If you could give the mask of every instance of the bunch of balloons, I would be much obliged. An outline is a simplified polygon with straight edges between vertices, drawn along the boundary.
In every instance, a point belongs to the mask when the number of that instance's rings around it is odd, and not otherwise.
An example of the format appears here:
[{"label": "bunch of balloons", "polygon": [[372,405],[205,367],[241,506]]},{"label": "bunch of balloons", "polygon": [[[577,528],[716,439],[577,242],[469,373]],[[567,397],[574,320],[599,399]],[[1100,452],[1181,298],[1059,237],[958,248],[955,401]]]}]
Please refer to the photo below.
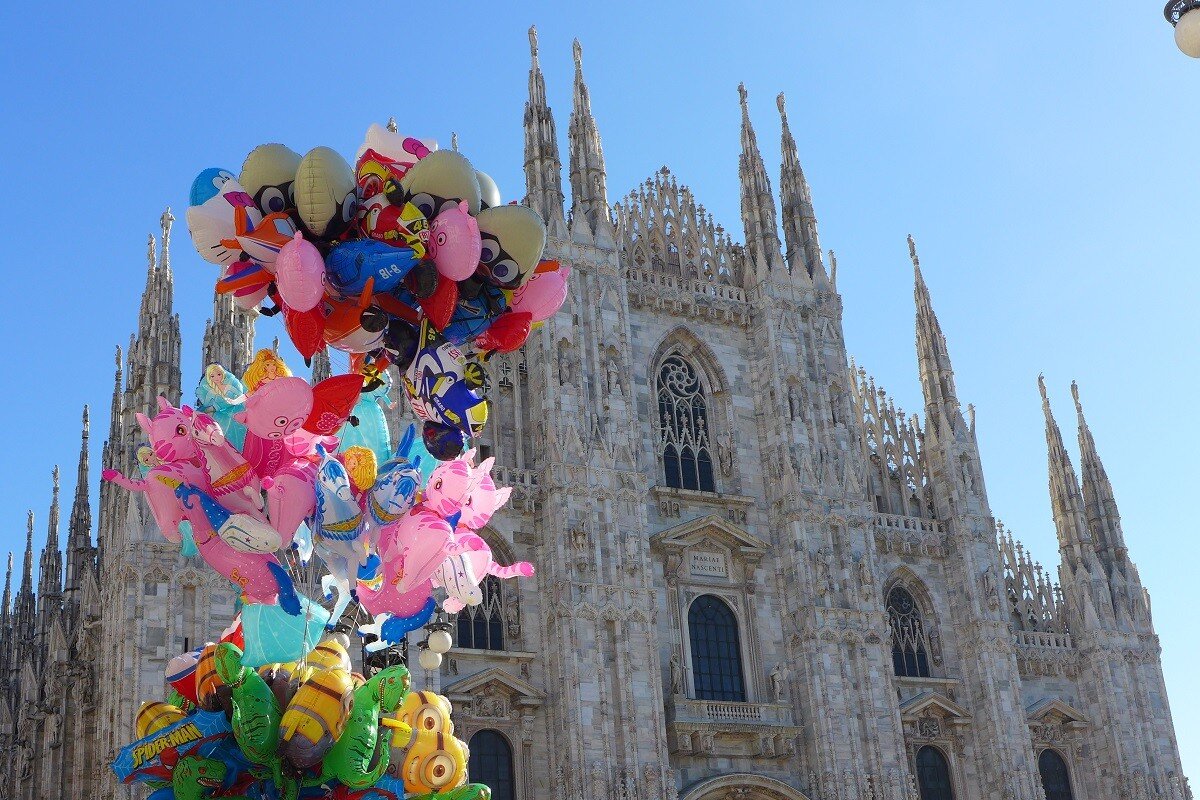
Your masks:
[{"label": "bunch of balloons", "polygon": [[345,800],[487,800],[491,795],[487,785],[467,783],[468,746],[453,735],[452,706],[443,695],[411,690],[410,672],[402,665],[389,666],[368,678],[353,672],[343,636],[329,637],[299,662],[248,666],[235,631],[228,631],[221,641],[175,659],[168,666],[169,699],[143,703],[134,720],[138,740],[122,750],[112,767],[123,783],[147,782],[154,791],[150,800],[199,800],[211,797],[293,800],[303,797],[336,797]]},{"label": "bunch of balloons", "polygon": [[457,152],[437,150],[437,144],[371,125],[352,165],[329,147],[316,147],[303,156],[280,144],[263,144],[249,153],[238,176],[219,167],[203,170],[193,184],[187,218],[192,240],[202,257],[223,269],[216,290],[232,294],[240,306],[282,316],[289,337],[306,360],[327,346],[352,353],[356,364],[368,364],[378,373],[395,363],[404,374],[404,388],[419,420],[426,449],[442,460],[460,454],[485,423],[488,413],[480,358],[520,348],[536,325],[554,314],[565,299],[569,267],[540,259],[547,239],[544,221],[529,207],[502,203],[496,183]]}]

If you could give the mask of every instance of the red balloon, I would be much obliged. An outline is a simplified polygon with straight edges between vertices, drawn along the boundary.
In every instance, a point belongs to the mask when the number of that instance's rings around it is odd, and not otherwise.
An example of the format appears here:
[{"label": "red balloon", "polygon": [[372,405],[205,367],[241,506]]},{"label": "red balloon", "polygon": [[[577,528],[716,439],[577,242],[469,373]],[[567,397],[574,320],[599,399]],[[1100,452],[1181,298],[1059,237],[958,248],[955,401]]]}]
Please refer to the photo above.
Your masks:
[{"label": "red balloon", "polygon": [[324,310],[321,303],[318,306],[306,312],[300,312],[285,306],[283,310],[284,324],[290,338],[297,349],[305,359],[309,359],[324,347],[323,335],[325,324]]},{"label": "red balloon", "polygon": [[332,435],[346,422],[359,398],[363,383],[362,375],[355,373],[331,377],[313,386],[313,405],[312,410],[302,427],[305,430],[318,435]]},{"label": "red balloon", "polygon": [[515,351],[525,343],[531,331],[532,317],[531,312],[515,312],[509,311],[502,314],[485,330],[477,336],[473,343],[476,349],[482,352],[494,351],[504,353]]},{"label": "red balloon", "polygon": [[448,325],[457,306],[459,292],[457,283],[447,279],[441,279],[433,293],[426,298],[418,298],[418,302],[427,318],[436,330],[440,332]]}]

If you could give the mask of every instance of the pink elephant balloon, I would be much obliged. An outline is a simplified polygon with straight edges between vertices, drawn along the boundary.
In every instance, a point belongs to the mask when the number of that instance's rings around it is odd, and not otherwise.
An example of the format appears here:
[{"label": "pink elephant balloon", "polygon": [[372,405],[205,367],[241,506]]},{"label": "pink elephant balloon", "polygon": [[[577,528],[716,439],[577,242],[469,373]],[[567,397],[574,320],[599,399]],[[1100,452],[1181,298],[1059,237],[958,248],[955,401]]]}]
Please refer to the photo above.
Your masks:
[{"label": "pink elephant balloon", "polygon": [[305,240],[301,232],[296,232],[294,238],[282,247],[275,263],[276,285],[281,298],[287,306],[301,312],[306,312],[316,307],[325,295],[325,265],[321,254],[313,244]]},{"label": "pink elephant balloon", "polygon": [[478,224],[475,218],[470,215],[466,201],[460,201],[458,206],[448,208],[437,215],[430,227],[426,247],[427,257],[433,260],[440,275],[454,281],[461,281],[472,276],[479,266],[482,248]]},{"label": "pink elephant balloon", "polygon": [[529,312],[532,316],[531,321],[535,323],[549,318],[561,307],[567,296],[567,283],[570,273],[570,266],[551,261],[545,261],[538,266],[529,282],[514,291],[511,310],[515,312]]}]

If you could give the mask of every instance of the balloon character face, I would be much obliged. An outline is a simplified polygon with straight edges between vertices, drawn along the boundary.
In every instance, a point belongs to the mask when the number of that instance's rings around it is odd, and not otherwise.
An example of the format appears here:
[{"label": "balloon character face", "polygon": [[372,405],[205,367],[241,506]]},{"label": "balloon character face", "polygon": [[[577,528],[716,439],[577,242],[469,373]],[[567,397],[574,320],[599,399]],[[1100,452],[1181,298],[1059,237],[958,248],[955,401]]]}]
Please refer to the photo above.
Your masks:
[{"label": "balloon character face", "polygon": [[251,433],[268,440],[280,440],[299,431],[312,410],[313,398],[312,389],[304,379],[296,377],[276,378],[255,390],[248,396],[245,410],[234,417],[244,424]]},{"label": "balloon character face", "polygon": [[152,420],[139,413],[135,414],[139,425],[149,437],[154,456],[161,462],[195,461],[200,453],[192,434],[193,416],[191,408],[178,409],[172,406],[161,395],[158,399],[160,413]]},{"label": "balloon character face", "polygon": [[266,270],[273,271],[282,249],[297,235],[296,225],[287,213],[277,212],[264,217],[258,224],[237,235],[236,240],[244,253],[256,263],[264,266]]},{"label": "balloon character face", "polygon": [[[423,501],[424,505],[443,518],[447,518],[461,510],[475,488],[476,478],[469,462],[475,451],[470,451],[462,457],[437,465],[426,487]],[[484,463],[486,467],[485,472],[490,470],[493,459],[488,458]]]},{"label": "balloon character face", "polygon": [[481,262],[482,272],[487,279],[503,288],[516,288],[529,280],[538,264],[546,242],[546,229],[543,221],[536,211],[524,206],[512,205],[503,205],[484,210],[477,216],[482,245]]},{"label": "balloon character face", "polygon": [[488,459],[475,469],[475,474],[484,473],[475,484],[466,501],[462,504],[459,526],[471,530],[479,530],[488,522],[494,513],[506,503],[510,496],[512,487],[497,488],[489,473],[493,459]]},{"label": "balloon character face", "polygon": [[222,265],[230,264],[238,259],[241,249],[235,237],[238,232],[235,218],[240,216],[249,227],[257,225],[261,218],[252,198],[235,179],[225,179],[218,189],[215,183],[223,177],[206,169],[192,186],[197,198],[209,195],[206,184],[214,185],[215,190],[203,203],[189,207],[186,213],[187,222],[193,243],[201,257],[213,264]]},{"label": "balloon character face", "polygon": [[349,477],[344,466],[319,446],[321,461],[317,476],[317,512],[319,533],[325,538],[337,540],[350,540],[356,538],[361,528],[362,512],[355,498]]},{"label": "balloon character face", "polygon": [[369,494],[368,507],[373,521],[379,525],[385,525],[398,520],[412,508],[416,494],[422,482],[421,472],[403,456],[397,456],[384,464]]},{"label": "balloon character face", "polygon": [[428,691],[420,691],[407,694],[399,710],[398,718],[412,728],[413,732],[441,733],[452,735],[454,731],[454,725],[451,718],[452,706],[447,697]]},{"label": "balloon character face", "polygon": [[415,794],[429,794],[454,787],[465,781],[469,751],[462,741],[449,734],[414,729],[414,737],[400,769],[406,791]]},{"label": "balloon character face", "polygon": [[248,154],[240,172],[239,181],[253,198],[258,209],[265,215],[286,212],[295,209],[293,185],[302,157],[282,144],[271,143],[258,146]]},{"label": "balloon character face", "polygon": [[464,280],[473,275],[480,262],[481,250],[478,222],[470,215],[466,201],[462,201],[457,206],[441,211],[430,226],[428,241],[426,245],[427,256],[432,259],[443,277],[456,281]]},{"label": "balloon character face", "polygon": [[474,169],[466,158],[453,151],[437,151],[429,154],[408,170],[401,182],[402,199],[413,204],[428,219],[433,219],[444,211],[458,206],[460,201],[466,201],[469,214],[479,214],[481,196],[480,187]]},{"label": "balloon character face", "polygon": [[528,312],[531,316],[531,322],[539,322],[549,318],[561,307],[567,296],[567,283],[570,273],[570,265],[561,265],[556,261],[545,261],[540,264],[529,281],[514,291],[512,308],[515,313]]},{"label": "balloon character face", "polygon": [[202,171],[194,181],[190,191],[189,206],[199,206],[221,193],[227,183],[235,178],[230,171],[219,168],[209,168]]},{"label": "balloon character face", "polygon": [[328,147],[316,147],[304,156],[297,168],[294,186],[297,212],[301,222],[314,237],[332,239],[342,234],[356,217],[356,197],[353,171],[342,156]]}]

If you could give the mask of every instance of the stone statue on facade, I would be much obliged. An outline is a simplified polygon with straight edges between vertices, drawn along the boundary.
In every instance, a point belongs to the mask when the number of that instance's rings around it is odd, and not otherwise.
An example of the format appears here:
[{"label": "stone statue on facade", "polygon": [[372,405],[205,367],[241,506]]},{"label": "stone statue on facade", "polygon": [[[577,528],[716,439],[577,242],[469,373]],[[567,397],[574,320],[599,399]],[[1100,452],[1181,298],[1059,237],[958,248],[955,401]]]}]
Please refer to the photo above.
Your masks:
[{"label": "stone statue on facade", "polygon": [[769,675],[773,699],[776,704],[782,703],[787,673],[783,670],[780,664],[776,664]]},{"label": "stone statue on facade", "polygon": [[683,694],[683,673],[680,658],[677,652],[671,655],[670,664],[671,688],[672,694],[678,696]]}]

